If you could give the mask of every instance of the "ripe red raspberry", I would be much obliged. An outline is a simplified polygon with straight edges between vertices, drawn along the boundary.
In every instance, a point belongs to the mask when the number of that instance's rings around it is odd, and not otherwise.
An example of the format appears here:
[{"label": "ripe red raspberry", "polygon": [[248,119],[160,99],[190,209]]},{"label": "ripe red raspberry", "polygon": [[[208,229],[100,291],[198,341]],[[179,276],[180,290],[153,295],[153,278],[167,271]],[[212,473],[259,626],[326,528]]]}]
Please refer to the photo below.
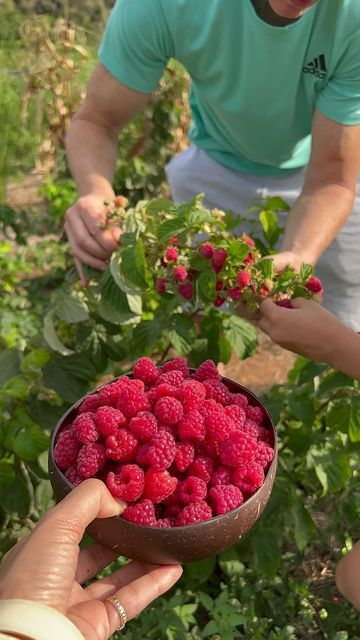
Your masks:
[{"label": "ripe red raspberry", "polygon": [[249,271],[245,270],[241,270],[237,275],[237,280],[238,286],[242,289],[250,285],[251,283],[251,275]]},{"label": "ripe red raspberry", "polygon": [[148,411],[150,407],[148,399],[143,391],[133,384],[127,386],[121,391],[118,402],[117,407],[127,418],[132,418],[138,413],[142,411]]},{"label": "ripe red raspberry", "polygon": [[255,247],[256,245],[253,239],[249,236],[244,234],[241,238],[243,242],[244,242],[250,247]]},{"label": "ripe red raspberry", "polygon": [[123,465],[118,474],[111,472],[107,473],[106,484],[109,490],[115,497],[128,502],[136,501],[141,497],[144,490],[144,472],[138,465],[132,464]]},{"label": "ripe red raspberry", "polygon": [[245,423],[246,419],[246,412],[241,406],[233,404],[225,407],[225,412],[228,417],[234,422],[237,427],[238,428],[242,427]]},{"label": "ripe red raspberry", "polygon": [[135,435],[137,439],[143,442],[149,441],[154,436],[158,429],[157,421],[154,415],[150,412],[139,412],[136,416],[131,419],[129,425],[129,430]]},{"label": "ripe red raspberry", "polygon": [[159,371],[155,363],[151,359],[146,357],[142,357],[136,363],[133,371],[133,375],[135,379],[139,379],[143,381],[145,385],[149,386],[155,384],[157,380],[159,375]]},{"label": "ripe red raspberry", "polygon": [[177,489],[175,492],[165,500],[163,504],[165,517],[171,519],[176,518],[183,508],[183,504],[179,500],[177,494]]},{"label": "ripe red raspberry", "polygon": [[171,434],[174,438],[176,441],[177,439],[177,425],[169,425],[164,423],[158,422],[158,430],[159,432],[164,431]]},{"label": "ripe red raspberry", "polygon": [[231,433],[233,433],[237,429],[236,425],[227,415],[222,405],[218,404],[217,407],[209,411],[205,419],[205,423],[207,434],[210,440],[220,443],[228,439]]},{"label": "ripe red raspberry", "polygon": [[270,292],[270,289],[265,285],[264,285],[260,288],[259,295],[265,297],[269,296]]},{"label": "ripe red raspberry", "polygon": [[197,411],[193,410],[183,417],[178,424],[178,436],[181,441],[188,440],[195,442],[199,442],[204,440],[206,434],[205,421],[203,416]]},{"label": "ripe red raspberry", "polygon": [[210,259],[213,257],[214,249],[213,245],[209,243],[206,243],[202,244],[199,250],[200,254],[205,258]]},{"label": "ripe red raspberry", "polygon": [[218,403],[213,399],[207,399],[202,402],[198,409],[199,413],[205,418],[206,418],[209,412],[213,411],[214,407],[216,409],[218,405]]},{"label": "ripe red raspberry", "polygon": [[254,263],[255,257],[254,259],[254,254],[251,252],[249,252],[247,256],[244,260],[244,264],[249,265]]},{"label": "ripe red raspberry", "polygon": [[203,521],[211,519],[212,515],[212,511],[209,505],[204,501],[198,501],[198,502],[188,505],[184,507],[177,517],[176,526],[183,526],[195,524]]},{"label": "ripe red raspberry", "polygon": [[228,485],[219,485],[211,488],[209,493],[215,515],[220,515],[239,507],[243,502],[243,496],[239,488],[234,485],[230,484]]},{"label": "ripe red raspberry", "polygon": [[119,428],[116,433],[107,437],[105,441],[106,451],[107,457],[120,462],[132,462],[135,460],[138,448],[138,441],[132,433],[123,428]]},{"label": "ripe red raspberry", "polygon": [[213,462],[211,458],[207,456],[203,455],[197,455],[187,470],[188,475],[193,476],[200,478],[207,483],[209,482],[213,469]]},{"label": "ripe red raspberry", "polygon": [[183,406],[186,413],[190,411],[198,409],[201,404],[206,397],[206,390],[202,383],[195,380],[185,380],[178,389],[177,396],[181,402]]},{"label": "ripe red raspberry", "polygon": [[165,254],[165,260],[169,262],[173,262],[177,260],[179,255],[179,254],[178,250],[174,247],[169,246],[166,251]]},{"label": "ripe red raspberry", "polygon": [[98,428],[101,433],[105,436],[111,435],[115,433],[119,427],[123,427],[126,423],[126,419],[122,412],[115,408],[106,406],[103,406],[98,408],[95,414],[95,421]]},{"label": "ripe red raspberry", "polygon": [[260,426],[262,425],[264,418],[264,413],[262,408],[258,406],[252,406],[248,405],[245,410],[246,411],[246,415],[248,419],[253,421],[259,425]]},{"label": "ripe red raspberry", "polygon": [[252,420],[246,420],[242,427],[241,426],[241,431],[245,433],[255,440],[259,439],[258,438],[258,425]]},{"label": "ripe red raspberry", "polygon": [[123,512],[122,517],[127,520],[136,524],[143,526],[148,526],[152,527],[156,526],[156,520],[155,509],[153,504],[150,499],[145,499],[133,505],[128,506],[126,510]]},{"label": "ripe red raspberry", "polygon": [[170,371],[163,373],[161,373],[157,381],[157,385],[164,384],[168,384],[172,386],[176,387],[180,386],[184,379],[184,377],[182,371],[178,370],[172,370],[174,371]]},{"label": "ripe red raspberry", "polygon": [[236,467],[253,461],[257,453],[258,446],[256,440],[255,440],[244,433],[237,431],[232,433],[229,438],[220,444],[219,449],[219,456],[222,463],[227,466]]},{"label": "ripe red raspberry", "polygon": [[224,285],[223,281],[219,280],[216,281],[215,289],[216,291],[220,291],[223,290],[224,286]]},{"label": "ripe red raspberry", "polygon": [[116,407],[120,393],[121,389],[125,387],[131,381],[125,375],[124,377],[110,384],[106,385],[99,390],[99,406],[109,406]]},{"label": "ripe red raspberry", "polygon": [[246,396],[244,394],[238,393],[232,393],[230,397],[230,404],[239,406],[245,409],[248,404],[248,400]]},{"label": "ripe red raspberry", "polygon": [[317,278],[317,277],[314,276],[310,277],[306,284],[306,286],[307,290],[313,293],[322,293],[323,289],[321,281]]},{"label": "ripe red raspberry", "polygon": [[158,420],[164,423],[169,424],[174,424],[178,423],[181,419],[184,413],[182,405],[180,401],[175,398],[169,397],[161,397],[157,402],[155,406],[155,414]]},{"label": "ripe red raspberry", "polygon": [[258,463],[253,462],[249,465],[243,465],[235,469],[233,475],[233,483],[238,486],[242,493],[248,494],[252,494],[263,485],[264,481],[264,470],[262,466]]},{"label": "ripe red raspberry", "polygon": [[161,471],[169,468],[175,458],[176,446],[173,436],[165,431],[160,431],[151,440],[151,441],[140,448],[138,459],[139,464],[146,464],[151,466],[154,470]]},{"label": "ripe red raspberry", "polygon": [[232,476],[231,471],[228,467],[220,466],[212,473],[210,480],[210,486],[228,485],[232,483]]},{"label": "ripe red raspberry", "polygon": [[95,393],[90,395],[86,396],[84,400],[78,409],[78,414],[96,411],[96,409],[100,406],[101,402],[99,398],[99,393]]},{"label": "ripe red raspberry", "polygon": [[258,440],[261,441],[265,442],[270,445],[272,445],[273,439],[272,431],[271,430],[261,426],[262,427],[258,426]]},{"label": "ripe red raspberry", "polygon": [[177,388],[167,383],[162,383],[157,386],[151,388],[146,394],[149,402],[153,409],[158,400],[162,397],[177,397]]},{"label": "ripe red raspberry", "polygon": [[65,475],[66,477],[73,486],[76,486],[82,482],[84,480],[78,474],[77,470],[77,466],[78,465],[74,464],[66,470]]},{"label": "ripe red raspberry", "polygon": [[206,390],[206,395],[207,399],[214,399],[218,403],[224,406],[229,404],[230,396],[229,390],[227,388],[223,383],[218,380],[213,379],[209,379],[204,381],[203,383]]},{"label": "ripe red raspberry", "polygon": [[151,468],[145,473],[145,480],[144,497],[149,499],[156,504],[160,503],[174,493],[178,483],[178,478],[171,476],[167,470],[157,471]]},{"label": "ripe red raspberry", "polygon": [[203,449],[202,453],[207,456],[209,456],[215,461],[219,454],[219,444],[217,441],[208,439],[210,440],[205,440],[202,444],[202,449]]},{"label": "ripe red raspberry", "polygon": [[228,295],[233,301],[237,301],[241,296],[242,294],[242,290],[238,287],[233,287],[228,290]]},{"label": "ripe red raspberry", "polygon": [[178,487],[177,494],[181,502],[185,504],[189,504],[197,502],[206,498],[207,494],[207,485],[205,481],[198,477],[194,476],[188,476],[184,481],[180,482]]},{"label": "ripe red raspberry", "polygon": [[187,442],[180,443],[176,443],[176,452],[174,460],[174,463],[178,471],[182,472],[186,470],[192,462],[194,458],[195,452],[193,445]]},{"label": "ripe red raspberry", "polygon": [[179,293],[185,300],[191,300],[193,296],[193,286],[190,282],[187,282],[182,284],[178,287]]},{"label": "ripe red raspberry", "polygon": [[218,308],[224,304],[225,300],[226,299],[221,296],[217,296],[214,301],[214,305],[217,309]]},{"label": "ripe red raspberry", "polygon": [[77,470],[79,475],[83,478],[88,478],[93,476],[100,471],[105,464],[106,460],[105,448],[101,445],[95,442],[94,444],[84,445],[80,450],[77,461]]},{"label": "ripe red raspberry", "polygon": [[217,274],[220,271],[224,264],[227,258],[227,253],[226,249],[223,248],[213,249],[212,263],[212,267]]},{"label": "ripe red raspberry", "polygon": [[83,444],[89,444],[98,440],[100,436],[100,434],[96,424],[94,420],[93,414],[86,412],[82,413],[76,417],[72,425],[75,431],[77,437],[79,441]]},{"label": "ripe red raspberry", "polygon": [[272,447],[265,442],[259,441],[257,444],[257,448],[255,460],[257,463],[261,464],[262,467],[267,468],[268,465],[272,460],[274,456],[274,451]]},{"label": "ripe red raspberry", "polygon": [[178,245],[179,244],[179,240],[177,236],[172,236],[171,238],[170,236],[169,242],[174,245]]},{"label": "ripe red raspberry", "polygon": [[163,294],[166,292],[166,288],[167,280],[164,278],[156,278],[155,289],[159,294]]},{"label": "ripe red raspberry", "polygon": [[186,268],[182,265],[177,265],[177,266],[173,268],[173,275],[176,281],[181,282],[185,282],[188,276],[188,273]]},{"label": "ripe red raspberry", "polygon": [[292,308],[291,300],[289,299],[283,299],[276,301],[276,305],[281,307],[288,308]]},{"label": "ripe red raspberry", "polygon": [[76,463],[78,454],[81,446],[73,429],[66,430],[58,436],[54,449],[54,458],[56,463],[60,470],[64,470]]},{"label": "ripe red raspberry", "polygon": [[221,377],[217,370],[215,363],[210,359],[203,362],[197,369],[194,375],[194,380],[201,382],[211,379],[220,380]]},{"label": "ripe red raspberry", "polygon": [[167,373],[171,371],[180,371],[183,373],[183,377],[186,378],[189,376],[189,369],[186,360],[183,358],[179,357],[166,362],[162,367],[162,371],[163,373]]},{"label": "ripe red raspberry", "polygon": [[156,523],[157,528],[170,528],[174,526],[175,526],[175,521],[169,518],[161,518],[163,519],[158,519]]}]

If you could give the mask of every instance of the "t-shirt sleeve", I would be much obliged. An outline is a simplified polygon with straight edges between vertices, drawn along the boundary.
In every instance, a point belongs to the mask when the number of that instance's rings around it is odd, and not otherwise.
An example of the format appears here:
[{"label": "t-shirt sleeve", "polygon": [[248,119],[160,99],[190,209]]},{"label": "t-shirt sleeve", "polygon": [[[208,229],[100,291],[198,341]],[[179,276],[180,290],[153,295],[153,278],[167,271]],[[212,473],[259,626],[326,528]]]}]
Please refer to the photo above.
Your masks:
[{"label": "t-shirt sleeve", "polygon": [[161,0],[117,0],[108,21],[99,51],[99,58],[101,62],[110,73],[122,83],[134,90],[145,93],[151,93],[156,89],[165,67],[169,59],[173,54],[173,48],[170,34],[163,10]]},{"label": "t-shirt sleeve", "polygon": [[345,52],[338,64],[333,75],[321,92],[317,101],[317,107],[326,117],[342,124],[349,125],[360,124],[360,57],[359,36],[357,33],[356,40],[354,36],[350,41]]}]

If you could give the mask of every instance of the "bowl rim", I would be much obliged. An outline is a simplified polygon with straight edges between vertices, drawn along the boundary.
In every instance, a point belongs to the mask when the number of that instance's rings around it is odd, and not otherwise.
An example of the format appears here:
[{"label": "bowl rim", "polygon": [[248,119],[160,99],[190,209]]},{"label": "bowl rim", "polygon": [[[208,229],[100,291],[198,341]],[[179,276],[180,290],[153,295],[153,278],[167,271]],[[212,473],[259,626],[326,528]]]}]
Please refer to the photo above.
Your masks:
[{"label": "bowl rim", "polygon": [[[154,531],[164,532],[173,531],[188,531],[191,525],[191,531],[194,531],[194,527],[206,526],[207,523],[213,523],[222,519],[230,514],[240,513],[242,509],[253,503],[258,495],[265,485],[266,480],[271,471],[277,466],[278,450],[278,441],[276,428],[270,413],[257,395],[239,383],[222,375],[221,382],[225,381],[235,385],[240,389],[247,393],[243,394],[255,400],[256,406],[260,406],[264,410],[272,429],[274,437],[274,456],[266,473],[264,484],[248,499],[236,508],[232,510],[197,523],[182,526],[165,528],[140,525],[127,520],[120,516],[111,516],[120,520],[129,526],[147,532],[154,534]],[[86,397],[96,394],[102,388],[111,384],[122,377],[132,375],[132,369],[116,377],[86,394],[75,403],[60,417],[52,431],[49,449],[49,456],[53,465],[61,476],[64,483],[71,492],[75,488],[66,477],[56,464],[54,457],[54,450],[55,440],[61,426],[65,423],[68,416],[79,407]],[[189,367],[191,372],[196,370]]]}]

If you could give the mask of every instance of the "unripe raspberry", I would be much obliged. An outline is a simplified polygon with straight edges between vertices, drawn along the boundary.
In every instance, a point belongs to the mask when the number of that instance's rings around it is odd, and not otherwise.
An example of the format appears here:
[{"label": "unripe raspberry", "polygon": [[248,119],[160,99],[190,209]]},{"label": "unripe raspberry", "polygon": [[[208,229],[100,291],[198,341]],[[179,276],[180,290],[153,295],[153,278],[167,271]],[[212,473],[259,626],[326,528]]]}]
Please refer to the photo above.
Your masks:
[{"label": "unripe raspberry", "polygon": [[178,250],[174,247],[170,247],[172,246],[168,247],[166,251],[165,256],[166,261],[171,262],[173,262],[177,260],[179,255]]},{"label": "unripe raspberry", "polygon": [[188,273],[186,269],[183,265],[177,265],[173,270],[173,275],[175,279],[176,280],[180,282],[185,282],[186,278],[187,280]]},{"label": "unripe raspberry", "polygon": [[246,270],[241,270],[237,275],[237,282],[240,288],[242,289],[250,285],[252,280],[250,272]]}]

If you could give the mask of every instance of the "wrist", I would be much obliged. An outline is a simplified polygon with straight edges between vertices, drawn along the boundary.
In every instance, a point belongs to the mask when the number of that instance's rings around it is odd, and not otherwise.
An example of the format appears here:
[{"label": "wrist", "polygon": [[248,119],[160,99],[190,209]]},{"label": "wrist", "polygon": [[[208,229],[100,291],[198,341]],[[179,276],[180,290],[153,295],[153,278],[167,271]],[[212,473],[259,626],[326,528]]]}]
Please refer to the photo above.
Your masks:
[{"label": "wrist", "polygon": [[99,199],[112,201],[115,197],[115,193],[113,188],[110,182],[106,179],[99,176],[93,178],[89,177],[84,183],[78,185],[79,197],[83,197],[90,196],[99,198]]}]

